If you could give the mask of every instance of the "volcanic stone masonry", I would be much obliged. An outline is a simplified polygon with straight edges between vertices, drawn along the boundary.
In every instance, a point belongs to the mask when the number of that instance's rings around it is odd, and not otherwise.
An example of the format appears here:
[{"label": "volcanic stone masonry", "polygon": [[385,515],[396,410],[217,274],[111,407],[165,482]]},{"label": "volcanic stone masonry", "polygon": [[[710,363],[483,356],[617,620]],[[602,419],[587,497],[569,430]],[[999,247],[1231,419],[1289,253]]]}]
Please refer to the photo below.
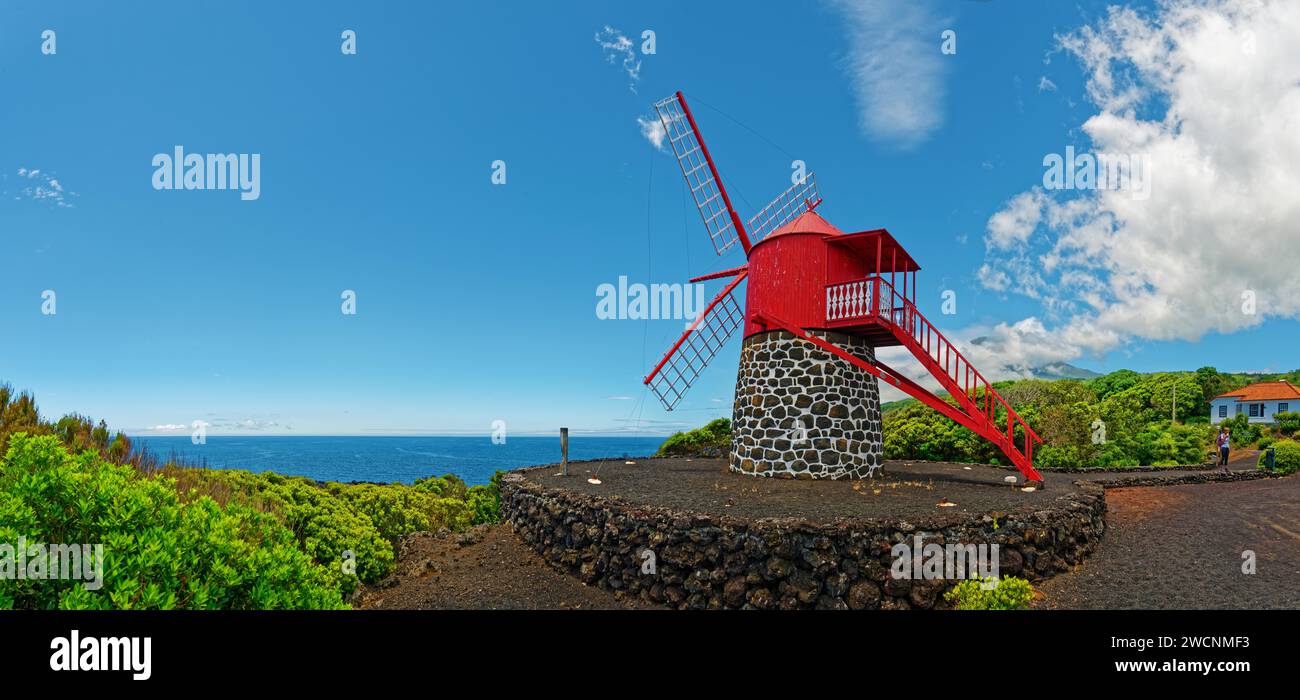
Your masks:
[{"label": "volcanic stone masonry", "polygon": [[[957,582],[951,579],[914,581],[892,577],[892,547],[921,535],[927,544],[998,544],[999,574],[1038,581],[1075,566],[1094,550],[1105,529],[1105,498],[1102,486],[1083,482],[1045,506],[1022,506],[1005,513],[925,513],[909,521],[856,518],[821,523],[803,518],[750,519],[681,511],[543,486],[515,471],[501,480],[501,512],[519,538],[555,567],[578,576],[586,584],[678,609],[750,608],[899,609],[948,607],[942,595]],[[646,570],[646,551],[654,553],[654,571]]]},{"label": "volcanic stone masonry", "polygon": [[[731,470],[749,475],[810,479],[861,479],[871,477],[882,464],[882,432],[878,381],[875,376],[786,331],[774,331],[746,337],[742,346],[733,411]],[[861,338],[840,333],[818,331],[813,333],[865,360],[874,362],[874,349]]]}]

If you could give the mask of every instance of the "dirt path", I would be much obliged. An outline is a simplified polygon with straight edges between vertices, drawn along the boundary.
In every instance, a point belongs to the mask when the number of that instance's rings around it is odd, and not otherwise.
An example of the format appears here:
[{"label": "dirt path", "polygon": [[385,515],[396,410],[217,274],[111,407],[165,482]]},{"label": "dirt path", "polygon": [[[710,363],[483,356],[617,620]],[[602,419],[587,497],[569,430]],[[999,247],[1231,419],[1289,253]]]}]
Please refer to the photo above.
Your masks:
[{"label": "dirt path", "polygon": [[1261,450],[1249,449],[1244,450],[1236,450],[1230,451],[1228,463],[1228,466],[1234,470],[1239,469],[1249,470],[1257,468],[1258,460]]},{"label": "dirt path", "polygon": [[608,591],[584,585],[576,578],[553,569],[515,537],[509,524],[480,527],[461,535],[415,534],[407,539],[399,558],[398,574],[385,585],[364,590],[356,607],[374,609],[617,609],[643,606],[638,600],[625,605]]},{"label": "dirt path", "polygon": [[[1300,475],[1287,478],[1212,484],[1109,489],[1107,527],[1100,548],[1075,571],[1056,576],[1039,587],[1045,597],[1036,606],[1048,608],[1118,609],[1300,609]],[[1254,551],[1256,574],[1243,574],[1243,552]]]}]

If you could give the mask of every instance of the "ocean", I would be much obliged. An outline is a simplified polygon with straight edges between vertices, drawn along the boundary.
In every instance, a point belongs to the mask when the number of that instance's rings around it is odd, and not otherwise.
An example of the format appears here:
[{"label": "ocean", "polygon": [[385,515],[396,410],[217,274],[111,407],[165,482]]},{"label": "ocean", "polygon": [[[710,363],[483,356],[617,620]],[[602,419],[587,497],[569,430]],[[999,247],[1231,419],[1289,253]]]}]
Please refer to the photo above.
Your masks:
[{"label": "ocean", "polygon": [[[454,473],[470,485],[486,484],[495,471],[560,462],[560,437],[509,437],[504,444],[493,444],[488,436],[461,437],[455,436],[367,436],[357,437],[335,436],[208,436],[204,445],[194,445],[188,436],[133,436],[132,444],[145,447],[161,460],[177,456],[188,464],[213,468],[276,472],[324,481],[413,482],[416,478]],[[590,437],[570,436],[569,460],[617,459],[648,456],[656,451],[665,437]]]}]

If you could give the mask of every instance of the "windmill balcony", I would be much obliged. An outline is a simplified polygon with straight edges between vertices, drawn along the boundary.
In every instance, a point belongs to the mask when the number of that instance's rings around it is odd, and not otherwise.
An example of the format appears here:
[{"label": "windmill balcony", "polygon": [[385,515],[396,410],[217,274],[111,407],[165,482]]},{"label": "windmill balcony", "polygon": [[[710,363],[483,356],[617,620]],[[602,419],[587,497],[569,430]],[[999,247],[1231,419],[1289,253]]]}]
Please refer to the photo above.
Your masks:
[{"label": "windmill balcony", "polygon": [[906,299],[883,277],[874,275],[825,286],[825,328],[863,334],[879,345],[897,345],[897,341],[887,327],[892,324],[906,325],[909,316],[906,312]]}]

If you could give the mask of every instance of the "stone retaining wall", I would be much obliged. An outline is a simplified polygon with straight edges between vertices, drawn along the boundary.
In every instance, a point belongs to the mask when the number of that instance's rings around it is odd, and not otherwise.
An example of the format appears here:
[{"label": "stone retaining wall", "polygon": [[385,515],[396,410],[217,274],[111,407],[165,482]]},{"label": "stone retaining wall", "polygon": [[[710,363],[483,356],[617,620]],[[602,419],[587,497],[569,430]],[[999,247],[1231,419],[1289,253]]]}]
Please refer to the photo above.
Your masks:
[{"label": "stone retaining wall", "polygon": [[[1199,463],[1201,464],[1161,466],[1144,466],[1126,467],[1118,466],[1096,467],[1047,467],[1035,466],[1038,472],[1048,474],[1091,474],[1102,473],[1137,474],[1154,472],[1189,471],[1210,471],[1222,468],[1214,463]],[[893,461],[910,464],[951,464],[954,462],[939,460],[907,459],[898,459]],[[1012,465],[996,464],[980,464],[981,467],[1000,469],[1013,473],[1019,473],[1018,468]]]},{"label": "stone retaining wall", "polygon": [[1091,482],[1107,488],[1150,486],[1166,486],[1254,480],[1266,478],[1277,478],[1282,475],[1262,470],[1250,471],[1231,471],[1208,470],[1193,474],[1163,476],[1156,474],[1139,476],[1132,478],[1100,479]]},{"label": "stone retaining wall", "polygon": [[893,578],[891,548],[896,543],[912,544],[919,533],[925,544],[999,544],[999,573],[1040,580],[1077,564],[1095,548],[1104,530],[1104,487],[1086,482],[1044,507],[1023,507],[1003,515],[938,514],[911,522],[858,519],[824,524],[792,519],[747,519],[679,512],[567,491],[547,489],[517,473],[502,480],[502,512],[520,538],[552,564],[577,576],[585,583],[673,607],[685,609],[754,608],[900,609],[945,607],[941,594],[956,581],[914,581]]}]

